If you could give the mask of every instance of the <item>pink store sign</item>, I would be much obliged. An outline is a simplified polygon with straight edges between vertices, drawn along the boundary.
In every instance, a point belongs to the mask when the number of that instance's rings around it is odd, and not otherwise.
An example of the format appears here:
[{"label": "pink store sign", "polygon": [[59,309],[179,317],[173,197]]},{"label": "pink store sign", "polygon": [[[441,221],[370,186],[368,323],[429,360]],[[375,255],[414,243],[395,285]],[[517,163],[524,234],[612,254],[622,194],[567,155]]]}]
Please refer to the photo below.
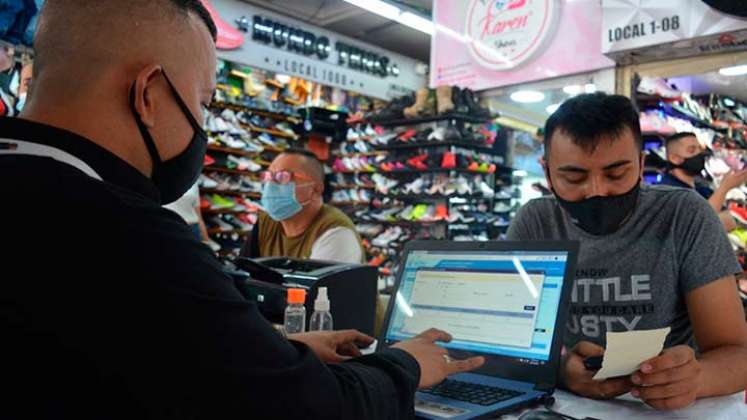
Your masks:
[{"label": "pink store sign", "polygon": [[601,24],[602,10],[599,0],[435,0],[433,13],[436,30],[432,39],[431,60],[431,86],[454,85],[480,90],[586,72],[614,66],[614,62],[601,53]]}]

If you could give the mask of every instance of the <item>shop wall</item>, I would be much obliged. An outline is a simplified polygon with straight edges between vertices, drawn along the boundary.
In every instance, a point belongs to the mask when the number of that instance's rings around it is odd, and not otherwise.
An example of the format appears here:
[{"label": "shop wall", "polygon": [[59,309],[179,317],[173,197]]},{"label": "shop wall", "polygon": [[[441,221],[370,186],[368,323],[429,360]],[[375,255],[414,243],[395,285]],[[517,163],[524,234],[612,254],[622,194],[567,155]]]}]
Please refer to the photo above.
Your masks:
[{"label": "shop wall", "polygon": [[[245,17],[251,25],[245,35],[245,42],[240,48],[229,51],[219,51],[219,58],[267,70],[298,77],[374,97],[388,99],[416,90],[426,85],[425,76],[417,73],[416,68],[423,65],[419,61],[319,28],[297,20],[279,15],[237,0],[212,0],[211,2],[224,21],[235,28],[235,20]],[[254,24],[256,19],[262,19],[263,24],[277,24],[297,30],[293,35],[302,37],[301,42],[311,40],[314,44],[306,51],[300,53],[286,44],[282,45],[274,39],[270,42],[263,42]],[[378,64],[372,68],[364,69],[351,63],[351,54],[364,53],[366,60],[375,60]]]}]

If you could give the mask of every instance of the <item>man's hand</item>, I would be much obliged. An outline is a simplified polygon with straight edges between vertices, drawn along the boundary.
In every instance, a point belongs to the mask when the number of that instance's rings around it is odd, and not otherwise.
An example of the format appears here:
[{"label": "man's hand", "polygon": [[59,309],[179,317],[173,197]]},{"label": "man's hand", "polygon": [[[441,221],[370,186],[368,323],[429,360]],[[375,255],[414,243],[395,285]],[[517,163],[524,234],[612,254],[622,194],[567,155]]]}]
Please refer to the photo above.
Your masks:
[{"label": "man's hand", "polygon": [[601,381],[596,381],[592,379],[595,373],[586,369],[583,362],[586,358],[604,355],[605,349],[602,347],[587,341],[581,341],[563,357],[561,368],[561,375],[567,389],[579,395],[595,399],[610,399],[628,393],[632,388],[629,378],[614,378]]},{"label": "man's hand", "polygon": [[324,363],[339,363],[361,355],[358,346],[365,347],[369,346],[374,342],[373,338],[355,330],[345,330],[343,331],[322,331],[293,334],[288,335],[288,339],[306,344]]},{"label": "man's hand", "polygon": [[700,364],[696,358],[693,349],[685,345],[680,345],[664,350],[660,356],[651,359],[641,364],[640,370],[632,375],[631,379],[635,386],[631,392],[633,396],[639,398],[654,408],[662,410],[669,410],[687,407],[696,400],[702,371]]},{"label": "man's hand", "polygon": [[445,342],[450,342],[452,338],[449,334],[443,331],[435,329],[429,329],[412,339],[400,342],[391,346],[405,351],[414,357],[420,366],[421,374],[419,388],[428,388],[441,382],[448,376],[458,373],[470,371],[481,366],[485,361],[483,357],[475,357],[458,361],[449,359],[447,350],[434,344],[436,341]]},{"label": "man's hand", "polygon": [[719,186],[719,189],[722,189],[726,192],[739,187],[747,183],[747,168],[739,171],[731,171],[723,177]]}]

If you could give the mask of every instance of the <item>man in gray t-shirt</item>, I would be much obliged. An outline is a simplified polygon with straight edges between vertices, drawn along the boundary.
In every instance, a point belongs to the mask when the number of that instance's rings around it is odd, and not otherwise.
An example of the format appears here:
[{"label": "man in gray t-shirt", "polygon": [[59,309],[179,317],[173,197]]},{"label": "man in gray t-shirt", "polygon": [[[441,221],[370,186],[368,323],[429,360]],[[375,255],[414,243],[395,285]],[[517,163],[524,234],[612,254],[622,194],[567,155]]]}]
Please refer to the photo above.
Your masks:
[{"label": "man in gray t-shirt", "polygon": [[[628,392],[659,409],[672,409],[687,406],[697,398],[732,393],[747,387],[747,326],[735,286],[734,274],[741,271],[718,217],[705,200],[693,191],[665,186],[641,186],[643,159],[637,111],[626,97],[599,93],[578,96],[567,101],[549,118],[545,130],[545,174],[555,196],[532,200],[520,210],[507,233],[510,240],[577,240],[581,244],[564,342],[566,347],[561,374],[564,385],[578,394],[594,398],[610,398]],[[668,327],[672,328],[662,355],[643,363],[639,371],[629,377],[596,382],[583,365],[583,359],[604,354],[605,333]],[[694,339],[700,351],[698,357],[689,345]]]}]

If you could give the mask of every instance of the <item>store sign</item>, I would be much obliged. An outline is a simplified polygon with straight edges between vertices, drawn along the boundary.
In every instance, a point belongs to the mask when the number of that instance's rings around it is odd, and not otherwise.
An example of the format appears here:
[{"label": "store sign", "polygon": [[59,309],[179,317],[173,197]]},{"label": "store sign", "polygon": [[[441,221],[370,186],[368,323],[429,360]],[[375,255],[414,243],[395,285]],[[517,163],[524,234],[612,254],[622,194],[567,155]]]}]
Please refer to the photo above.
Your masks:
[{"label": "store sign", "polygon": [[747,20],[726,14],[700,0],[658,0],[654,2],[645,2],[626,0],[603,0],[603,29],[602,34],[603,52],[608,53],[638,49],[655,45],[670,43],[723,33],[747,29]]},{"label": "store sign", "polygon": [[231,24],[236,21],[245,23],[246,41],[240,49],[218,52],[220,58],[258,68],[305,79],[383,99],[390,99],[426,86],[426,78],[415,71],[418,61],[362,43],[308,24],[278,15],[237,0],[210,0],[225,22]]},{"label": "store sign", "polygon": [[470,5],[466,23],[467,35],[470,40],[470,51],[474,59],[483,66],[495,70],[503,70],[517,67],[531,58],[544,44],[548,37],[553,31],[557,13],[557,2],[553,0],[534,1],[524,0],[500,1],[472,0]]},{"label": "store sign", "polygon": [[431,86],[456,85],[480,90],[592,71],[614,66],[614,62],[601,54],[601,42],[598,35],[601,30],[601,6],[598,0],[472,0],[466,1],[434,0],[435,33],[432,39],[431,58]]},{"label": "store sign", "polygon": [[[253,21],[253,40],[277,47],[309,57],[325,60],[330,56],[331,49],[331,40],[325,36],[318,36],[311,32],[290,26],[255,14]],[[397,65],[392,63],[389,57],[338,41],[335,46],[338,64],[356,70],[379,76],[383,78],[399,76],[399,69]]]}]

